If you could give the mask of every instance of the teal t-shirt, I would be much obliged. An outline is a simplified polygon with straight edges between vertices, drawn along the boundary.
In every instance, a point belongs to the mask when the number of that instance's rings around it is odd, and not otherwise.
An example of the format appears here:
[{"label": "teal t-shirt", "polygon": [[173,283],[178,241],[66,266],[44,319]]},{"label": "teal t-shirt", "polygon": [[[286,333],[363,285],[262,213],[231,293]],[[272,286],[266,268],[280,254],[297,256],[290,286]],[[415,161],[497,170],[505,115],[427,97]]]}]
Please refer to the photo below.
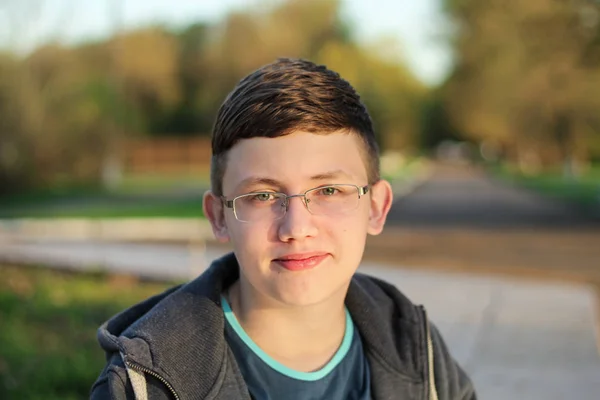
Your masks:
[{"label": "teal t-shirt", "polygon": [[355,328],[348,310],[346,310],[346,331],[341,345],[335,355],[322,369],[312,372],[304,372],[296,371],[286,367],[269,356],[256,345],[239,324],[226,299],[222,296],[222,306],[226,320],[225,329],[225,337],[235,357],[248,388],[251,396],[256,400],[370,400],[370,378],[368,362],[364,353],[360,336]]}]

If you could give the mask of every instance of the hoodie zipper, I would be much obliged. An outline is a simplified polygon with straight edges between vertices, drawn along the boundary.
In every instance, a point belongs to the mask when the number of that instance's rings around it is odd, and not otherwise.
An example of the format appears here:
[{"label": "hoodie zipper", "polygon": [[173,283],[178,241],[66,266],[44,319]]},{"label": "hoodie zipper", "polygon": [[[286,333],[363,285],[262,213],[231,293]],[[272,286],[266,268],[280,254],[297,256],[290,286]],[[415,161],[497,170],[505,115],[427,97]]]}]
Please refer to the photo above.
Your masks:
[{"label": "hoodie zipper", "polygon": [[125,361],[126,366],[133,369],[150,375],[162,382],[169,390],[173,396],[176,400],[180,400],[179,396],[177,394],[173,388],[166,380],[156,373],[146,368],[133,363],[129,361]]}]

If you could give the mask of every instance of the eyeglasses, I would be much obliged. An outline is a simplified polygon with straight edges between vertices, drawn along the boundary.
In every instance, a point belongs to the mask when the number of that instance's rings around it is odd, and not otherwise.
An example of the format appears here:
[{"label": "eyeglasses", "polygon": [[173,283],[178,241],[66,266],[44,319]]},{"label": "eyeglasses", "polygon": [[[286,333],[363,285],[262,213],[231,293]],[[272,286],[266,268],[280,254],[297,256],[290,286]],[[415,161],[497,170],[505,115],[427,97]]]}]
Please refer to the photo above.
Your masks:
[{"label": "eyeglasses", "polygon": [[242,222],[253,222],[269,220],[276,220],[282,218],[287,212],[291,198],[300,197],[310,213],[316,215],[324,215],[339,216],[349,213],[357,208],[361,197],[369,192],[369,185],[363,186],[348,184],[334,184],[310,189],[301,194],[292,195],[276,192],[253,192],[238,196],[230,200],[222,197],[224,204],[227,208],[232,208],[236,219]]}]

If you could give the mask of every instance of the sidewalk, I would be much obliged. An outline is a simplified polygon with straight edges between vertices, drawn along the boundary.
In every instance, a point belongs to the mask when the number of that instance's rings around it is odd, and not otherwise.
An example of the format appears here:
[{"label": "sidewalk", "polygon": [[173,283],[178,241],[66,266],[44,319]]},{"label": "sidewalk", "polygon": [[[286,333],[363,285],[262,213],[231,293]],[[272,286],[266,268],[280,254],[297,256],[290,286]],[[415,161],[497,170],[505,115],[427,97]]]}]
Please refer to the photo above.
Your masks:
[{"label": "sidewalk", "polygon": [[[475,277],[470,275],[387,268],[378,264],[368,263],[361,266],[360,271],[381,277],[395,284],[415,302],[424,304],[432,320],[442,332],[452,353],[472,376],[480,398],[486,400],[523,399],[533,400],[594,399],[600,392],[600,358],[596,347],[598,322],[594,318],[598,304],[592,289],[582,285],[535,283],[510,279]],[[25,262],[81,269],[92,268],[162,279],[186,279],[202,272],[208,261],[221,254],[221,250],[175,245],[124,244],[89,242],[66,243],[54,242],[20,242],[0,246],[0,262]]]},{"label": "sidewalk", "polygon": [[416,303],[424,304],[430,317],[439,328],[447,342],[451,352],[473,379],[480,399],[487,400],[521,399],[534,400],[595,399],[600,391],[600,358],[597,347],[598,339],[597,300],[592,289],[585,286],[525,282],[508,279],[473,277],[468,275],[398,270],[374,265],[364,265],[362,270],[392,282]]}]

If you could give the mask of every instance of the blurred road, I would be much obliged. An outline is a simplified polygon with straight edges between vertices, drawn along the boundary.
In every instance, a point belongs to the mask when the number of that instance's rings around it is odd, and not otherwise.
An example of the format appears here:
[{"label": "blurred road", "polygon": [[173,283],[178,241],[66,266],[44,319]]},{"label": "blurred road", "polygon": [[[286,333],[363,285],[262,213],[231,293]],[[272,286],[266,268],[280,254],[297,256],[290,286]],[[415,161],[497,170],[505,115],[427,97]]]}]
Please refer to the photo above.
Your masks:
[{"label": "blurred road", "polygon": [[600,283],[600,216],[591,216],[576,208],[491,178],[482,171],[472,167],[445,165],[436,165],[430,178],[408,195],[397,200],[392,207],[384,233],[378,237],[369,237],[366,257],[376,261],[413,267],[515,275],[524,275],[540,278],[564,279]]},{"label": "blurred road", "polygon": [[531,191],[491,178],[482,170],[475,167],[446,164],[436,164],[430,178],[408,196],[402,198],[395,202],[389,214],[388,221],[390,226],[465,228],[471,227],[492,229],[507,228],[533,229],[566,228],[600,228],[600,212],[594,217],[566,204],[543,197]]}]

